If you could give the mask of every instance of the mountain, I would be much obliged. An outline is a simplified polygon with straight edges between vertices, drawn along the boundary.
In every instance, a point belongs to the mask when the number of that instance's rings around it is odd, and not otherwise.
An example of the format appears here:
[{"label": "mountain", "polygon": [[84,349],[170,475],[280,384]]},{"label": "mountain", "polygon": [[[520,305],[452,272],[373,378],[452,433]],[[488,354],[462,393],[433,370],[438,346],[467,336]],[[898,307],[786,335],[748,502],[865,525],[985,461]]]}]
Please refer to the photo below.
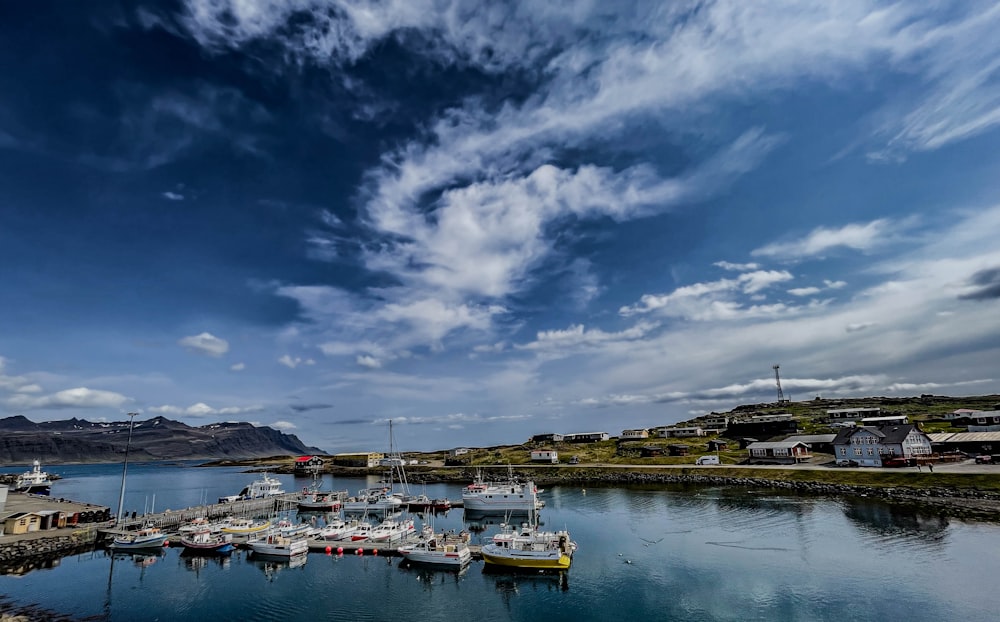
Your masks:
[{"label": "mountain", "polygon": [[[143,421],[135,420],[129,460],[223,459],[258,458],[279,455],[293,455],[326,453],[317,448],[305,446],[297,437],[265,426],[259,427],[246,422],[230,423],[216,423],[194,427],[161,416]],[[127,442],[129,422],[91,422],[77,418],[35,423],[22,415],[0,419],[0,463],[28,463],[36,459],[45,464],[73,462],[118,462],[122,460]]]}]

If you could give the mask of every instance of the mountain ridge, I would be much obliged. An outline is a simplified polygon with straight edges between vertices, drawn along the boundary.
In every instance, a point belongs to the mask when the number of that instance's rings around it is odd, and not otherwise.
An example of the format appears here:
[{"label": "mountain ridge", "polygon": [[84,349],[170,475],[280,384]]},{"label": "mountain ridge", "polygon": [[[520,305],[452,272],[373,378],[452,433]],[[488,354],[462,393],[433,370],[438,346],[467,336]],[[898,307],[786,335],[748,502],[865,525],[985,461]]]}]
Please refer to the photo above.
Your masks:
[{"label": "mountain ridge", "polygon": [[[282,454],[305,454],[326,453],[321,449],[307,446],[294,435],[285,433],[268,426],[256,426],[248,422],[217,422],[199,426],[189,426],[185,423],[159,416],[146,420],[135,420],[129,458],[140,461],[191,459],[235,459],[260,458]],[[46,464],[119,462],[123,459],[128,437],[129,421],[94,422],[76,418],[35,423],[20,414],[0,419],[0,464],[20,464],[38,460]]]}]

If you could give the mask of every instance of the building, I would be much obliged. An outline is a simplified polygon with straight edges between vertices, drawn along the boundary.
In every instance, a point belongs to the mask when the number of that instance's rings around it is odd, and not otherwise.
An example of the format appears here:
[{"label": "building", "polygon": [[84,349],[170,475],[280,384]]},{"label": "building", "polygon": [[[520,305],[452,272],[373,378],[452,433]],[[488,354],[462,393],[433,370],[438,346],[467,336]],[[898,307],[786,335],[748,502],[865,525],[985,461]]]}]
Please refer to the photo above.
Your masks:
[{"label": "building", "polygon": [[539,449],[530,451],[530,459],[534,462],[543,462],[555,464],[559,462],[558,452],[554,450],[544,449]]},{"label": "building", "polygon": [[930,438],[913,424],[879,426],[862,426],[840,430],[833,443],[837,463],[853,461],[862,466],[872,466],[879,467],[883,465],[883,460],[894,457],[917,458],[928,456],[932,453]]},{"label": "building", "polygon": [[624,440],[627,439],[644,439],[649,437],[648,430],[644,429],[633,429],[631,430],[623,430],[620,438]]},{"label": "building", "polygon": [[811,451],[823,453],[834,453],[833,442],[836,438],[837,434],[831,433],[829,434],[799,435],[790,436],[784,441],[794,441],[806,443],[809,447]]},{"label": "building", "polygon": [[379,466],[379,462],[384,458],[384,453],[372,452],[365,453],[347,453],[335,454],[332,458],[333,465],[342,466],[359,467],[374,468]]},{"label": "building", "polygon": [[707,447],[708,451],[725,451],[728,447],[728,442],[724,440],[718,439],[712,439],[707,442]]},{"label": "building", "polygon": [[727,428],[730,422],[730,418],[728,416],[720,415],[711,415],[704,418],[704,428],[712,430],[721,430]]},{"label": "building", "polygon": [[808,445],[800,441],[779,441],[775,442],[756,442],[748,445],[749,461],[752,464],[776,463],[783,464],[794,464],[808,460],[812,457]]},{"label": "building", "polygon": [[948,432],[929,434],[933,450],[939,453],[958,451],[976,455],[987,454],[985,455],[1000,454],[1000,430],[991,432]]},{"label": "building", "polygon": [[452,457],[456,457],[468,454],[471,451],[470,448],[464,447],[458,447],[448,451],[448,455]]},{"label": "building", "polygon": [[679,427],[664,426],[653,429],[656,435],[663,438],[669,438],[674,437],[678,438],[687,437],[700,437],[705,435],[705,431],[700,427],[695,426],[689,427]]},{"label": "building", "polygon": [[8,516],[4,519],[3,530],[4,535],[17,535],[39,531],[41,528],[41,517],[37,513],[27,512],[18,512]]},{"label": "building", "polygon": [[560,442],[564,440],[564,435],[557,433],[547,433],[543,434],[539,434],[531,436],[530,442],[540,443],[551,442]]},{"label": "building", "polygon": [[882,410],[878,407],[861,407],[857,408],[829,409],[825,412],[829,421],[845,421],[843,420],[857,421],[865,417],[875,417],[880,416]]},{"label": "building", "polygon": [[301,456],[294,462],[294,473],[298,474],[307,473],[320,470],[323,466],[324,462],[323,459],[318,456]]},{"label": "building", "polygon": [[871,426],[880,426],[893,424],[897,425],[910,423],[906,415],[893,415],[891,416],[865,417],[860,420],[860,425]]},{"label": "building", "polygon": [[794,419],[794,415],[790,413],[780,413],[776,414],[756,415],[750,417],[749,423],[759,423],[782,422],[792,421]]},{"label": "building", "polygon": [[1000,411],[994,410],[989,411],[978,411],[968,415],[968,432],[991,432],[1000,431]]},{"label": "building", "polygon": [[606,432],[589,432],[587,433],[576,433],[563,435],[563,441],[571,443],[589,443],[610,440],[610,435]]},{"label": "building", "polygon": [[689,454],[690,448],[688,445],[680,444],[669,444],[668,447],[668,452],[670,456],[686,456]]},{"label": "building", "polygon": [[737,439],[743,437],[764,438],[794,434],[798,431],[797,419],[792,418],[780,418],[782,419],[764,421],[756,420],[731,422],[726,431],[726,437]]}]

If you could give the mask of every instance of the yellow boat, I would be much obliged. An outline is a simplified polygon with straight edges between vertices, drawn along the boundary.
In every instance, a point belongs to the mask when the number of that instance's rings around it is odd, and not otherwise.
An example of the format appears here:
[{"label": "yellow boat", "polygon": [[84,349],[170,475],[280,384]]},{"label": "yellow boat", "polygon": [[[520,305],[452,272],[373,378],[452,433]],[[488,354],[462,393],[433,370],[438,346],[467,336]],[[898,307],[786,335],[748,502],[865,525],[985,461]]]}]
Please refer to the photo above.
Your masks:
[{"label": "yellow boat", "polygon": [[538,531],[533,527],[525,524],[516,532],[505,526],[502,532],[494,537],[492,542],[483,546],[481,550],[484,561],[488,566],[515,568],[549,570],[566,570],[570,567],[573,553],[576,549],[576,544],[571,541],[567,531],[545,532]]},{"label": "yellow boat", "polygon": [[236,534],[246,534],[258,532],[268,528],[272,523],[268,520],[254,521],[253,519],[245,518],[237,518],[232,520],[220,530],[225,533]]}]

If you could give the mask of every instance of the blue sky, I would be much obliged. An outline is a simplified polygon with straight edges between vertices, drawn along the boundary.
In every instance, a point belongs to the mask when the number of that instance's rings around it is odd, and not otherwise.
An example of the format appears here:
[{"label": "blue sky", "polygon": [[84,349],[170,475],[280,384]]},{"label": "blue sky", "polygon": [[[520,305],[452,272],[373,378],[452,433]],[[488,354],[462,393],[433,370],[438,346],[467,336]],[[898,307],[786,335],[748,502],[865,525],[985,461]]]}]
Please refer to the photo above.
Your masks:
[{"label": "blue sky", "polygon": [[525,3],[432,1],[192,0],[181,2],[7,4],[0,11],[0,55],[0,101],[0,416],[118,420],[129,410],[198,424],[242,419],[278,427],[331,452],[384,448],[390,418],[403,451],[520,442],[532,434],[655,426],[775,397],[772,364],[781,364],[783,388],[790,397],[1000,393],[1000,6],[986,2],[592,2]]}]

